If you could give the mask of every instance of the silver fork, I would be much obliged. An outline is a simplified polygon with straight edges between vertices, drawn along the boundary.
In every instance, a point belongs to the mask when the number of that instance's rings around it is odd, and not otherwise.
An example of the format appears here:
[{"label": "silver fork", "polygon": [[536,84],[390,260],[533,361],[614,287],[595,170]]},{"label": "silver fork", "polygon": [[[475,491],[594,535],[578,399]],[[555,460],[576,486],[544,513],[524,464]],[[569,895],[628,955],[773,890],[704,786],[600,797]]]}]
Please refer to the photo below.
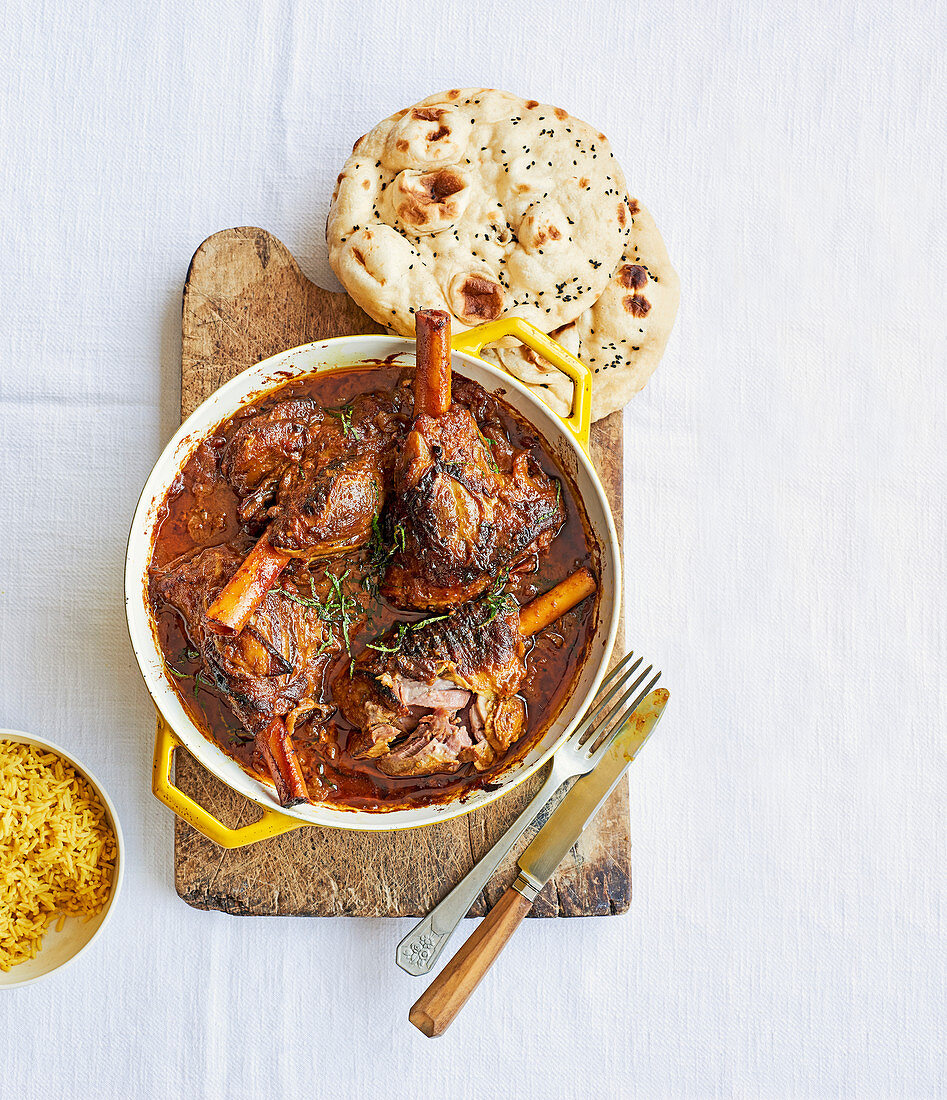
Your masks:
[{"label": "silver fork", "polygon": [[[634,652],[626,655],[604,680],[586,716],[554,755],[550,772],[541,788],[504,834],[464,877],[399,944],[396,953],[396,963],[413,977],[427,974],[433,967],[452,933],[471,907],[499,864],[519,837],[566,780],[590,772],[610,744],[623,719],[635,710],[660,679],[661,672],[654,674],[644,688],[640,687],[652,672],[652,664],[635,676],[644,658],[634,660]],[[606,710],[620,692],[620,697]]]}]

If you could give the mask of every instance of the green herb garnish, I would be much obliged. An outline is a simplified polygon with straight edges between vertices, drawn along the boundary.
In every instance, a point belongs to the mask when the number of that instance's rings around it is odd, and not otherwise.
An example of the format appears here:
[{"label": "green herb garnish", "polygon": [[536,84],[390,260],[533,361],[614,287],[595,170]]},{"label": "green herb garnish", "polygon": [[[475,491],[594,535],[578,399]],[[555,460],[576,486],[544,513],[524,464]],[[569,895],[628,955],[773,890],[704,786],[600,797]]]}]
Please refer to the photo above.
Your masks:
[{"label": "green herb garnish", "polygon": [[199,689],[203,687],[205,690],[209,690],[215,687],[214,683],[206,678],[199,670],[194,676],[194,694],[196,695]]},{"label": "green herb garnish", "polygon": [[506,593],[505,589],[509,582],[509,569],[496,580],[493,585],[482,598],[482,602],[487,609],[489,613],[483,624],[485,626],[492,622],[506,603],[513,597]]},{"label": "green herb garnish", "polygon": [[431,616],[417,622],[407,624],[411,630],[417,630],[425,627],[432,623],[446,619],[450,617],[450,613],[446,613],[439,615]]},{"label": "green herb garnish", "polygon": [[536,522],[541,523],[555,515],[558,511],[561,498],[561,481],[557,480],[556,483],[556,499],[554,508],[548,512],[539,517]]},{"label": "green herb garnish", "polygon": [[343,436],[348,437],[352,430],[352,422],[353,410],[351,406],[343,406],[337,409],[327,408],[325,410],[328,414],[340,420],[343,434]]},{"label": "green herb garnish", "polygon": [[284,596],[291,601],[308,608],[316,610],[319,614],[319,618],[324,618],[325,607],[322,602],[314,598],[309,598],[301,596],[297,593],[282,587],[277,587],[273,591]]},{"label": "green herb garnish", "polygon": [[403,622],[396,623],[397,636],[394,640],[394,645],[387,645],[380,638],[373,642],[369,642],[366,647],[383,653],[396,653],[400,651],[403,641],[408,629],[408,624]]},{"label": "green herb garnish", "polygon": [[408,622],[400,621],[395,624],[397,635],[393,645],[387,645],[380,639],[367,643],[365,647],[384,653],[394,653],[399,652],[409,631],[417,631],[426,627],[433,623],[450,618],[450,612],[438,615],[434,615],[416,622]]},{"label": "green herb garnish", "polygon": [[[350,632],[354,622],[354,616],[364,608],[355,597],[345,593],[343,583],[350,573],[347,567],[340,576],[327,569],[323,571],[323,576],[329,581],[330,591],[324,599],[320,599],[315,595],[314,578],[309,578],[311,597],[306,597],[288,589],[281,587],[274,590],[297,604],[313,610],[324,623],[338,630],[343,644],[350,658],[352,658]],[[318,652],[324,652],[332,643],[325,639],[320,645]]]},{"label": "green herb garnish", "polygon": [[486,453],[487,462],[492,465],[494,470],[499,474],[500,470],[493,453],[493,440],[487,438],[481,430],[477,428],[476,432],[484,446]]},{"label": "green herb garnish", "polygon": [[383,536],[379,517],[375,514],[372,521],[372,533],[368,548],[366,573],[362,580],[362,585],[373,598],[377,598],[378,589],[381,577],[395,553],[404,551],[406,546],[405,529],[401,523],[395,524],[393,529],[392,544],[388,547]]}]

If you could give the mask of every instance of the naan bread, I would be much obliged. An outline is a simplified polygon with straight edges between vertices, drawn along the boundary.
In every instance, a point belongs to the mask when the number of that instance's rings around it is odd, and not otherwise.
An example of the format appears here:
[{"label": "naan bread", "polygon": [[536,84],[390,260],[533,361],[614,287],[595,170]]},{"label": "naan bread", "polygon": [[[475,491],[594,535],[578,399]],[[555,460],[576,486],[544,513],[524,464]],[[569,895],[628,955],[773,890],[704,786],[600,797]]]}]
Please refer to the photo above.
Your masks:
[{"label": "naan bread", "polygon": [[413,335],[415,309],[440,308],[452,313],[455,332],[506,315],[522,317],[548,332],[574,320],[600,298],[625,246],[631,228],[623,176],[604,135],[561,109],[491,89],[456,89],[430,97],[386,119],[357,142],[338,180],[326,224],[330,265],[352,298],[374,319],[401,334]]},{"label": "naan bread", "polygon": [[[679,300],[679,280],[653,218],[635,199],[628,199],[631,232],[622,255],[602,296],[575,321],[550,331],[550,335],[593,369],[592,390],[592,420],[597,420],[624,406],[648,381],[661,358],[676,317]],[[483,357],[495,359],[560,413],[567,414],[571,408],[572,382],[522,344],[512,348],[486,349]]]}]

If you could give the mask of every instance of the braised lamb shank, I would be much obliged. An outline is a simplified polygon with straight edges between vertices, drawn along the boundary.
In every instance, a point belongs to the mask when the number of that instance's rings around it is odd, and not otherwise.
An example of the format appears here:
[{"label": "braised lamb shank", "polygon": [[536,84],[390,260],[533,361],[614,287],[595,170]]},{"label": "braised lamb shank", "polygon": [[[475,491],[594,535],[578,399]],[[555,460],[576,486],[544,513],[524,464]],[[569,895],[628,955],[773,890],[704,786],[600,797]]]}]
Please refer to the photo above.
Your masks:
[{"label": "braised lamb shank", "polygon": [[383,595],[400,608],[443,610],[465,603],[489,589],[501,575],[546,549],[566,519],[559,483],[549,478],[526,453],[491,446],[468,408],[451,402],[450,319],[446,312],[431,310],[416,313],[417,359],[414,392],[414,421],[396,462],[392,490],[386,512],[386,527],[396,548],[382,586]]},{"label": "braised lamb shank", "polygon": [[310,799],[291,740],[298,722],[324,710],[317,702],[321,673],[317,660],[324,653],[339,653],[343,642],[312,606],[313,586],[297,588],[298,578],[284,577],[284,589],[267,591],[244,629],[237,635],[223,636],[211,629],[207,615],[208,607],[240,566],[242,558],[236,549],[225,545],[205,549],[167,566],[153,579],[155,593],[178,611],[215,687],[224,694],[238,719],[253,736],[259,770],[272,775],[281,804],[290,805]]},{"label": "braised lamb shank", "polygon": [[379,771],[394,776],[452,773],[468,762],[481,772],[498,760],[525,731],[526,706],[518,694],[526,675],[526,638],[540,631],[596,591],[595,578],[583,568],[521,609],[513,597],[496,590],[448,615],[433,616],[414,624],[401,623],[373,642],[356,660],[350,677],[338,677],[332,695],[344,717],[359,731],[349,741],[349,750],[355,757],[374,758]]},{"label": "braised lamb shank", "polygon": [[455,772],[463,763],[472,762],[479,771],[485,769],[519,737],[525,720],[525,704],[516,694],[525,676],[525,641],[519,630],[519,609],[514,599],[500,596],[468,604],[447,617],[439,616],[413,624],[401,623],[378,639],[356,660],[352,677],[340,676],[334,684],[334,698],[344,717],[361,732],[349,744],[353,755],[376,759],[378,769],[392,776]]},{"label": "braised lamb shank", "polygon": [[369,393],[360,395],[342,409],[329,409],[305,399],[284,401],[271,410],[254,416],[235,434],[224,457],[221,469],[240,499],[239,518],[267,525],[264,534],[208,611],[209,628],[223,634],[239,633],[286,564],[295,557],[308,561],[331,557],[367,544],[384,502],[390,444],[404,426],[391,394]]}]

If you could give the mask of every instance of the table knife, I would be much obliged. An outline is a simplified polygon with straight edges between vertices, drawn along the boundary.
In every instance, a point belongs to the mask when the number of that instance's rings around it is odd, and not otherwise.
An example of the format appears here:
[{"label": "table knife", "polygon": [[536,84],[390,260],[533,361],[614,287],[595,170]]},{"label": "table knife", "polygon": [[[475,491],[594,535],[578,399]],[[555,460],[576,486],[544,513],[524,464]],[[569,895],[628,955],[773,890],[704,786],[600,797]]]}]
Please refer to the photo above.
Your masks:
[{"label": "table knife", "polygon": [[613,790],[661,717],[669,696],[668,690],[658,689],[648,695],[634,713],[627,718],[612,745],[596,768],[575,784],[518,860],[519,874],[474,932],[412,1007],[408,1019],[427,1036],[434,1037],[443,1033],[466,1002],[523,919],[558,866]]}]

